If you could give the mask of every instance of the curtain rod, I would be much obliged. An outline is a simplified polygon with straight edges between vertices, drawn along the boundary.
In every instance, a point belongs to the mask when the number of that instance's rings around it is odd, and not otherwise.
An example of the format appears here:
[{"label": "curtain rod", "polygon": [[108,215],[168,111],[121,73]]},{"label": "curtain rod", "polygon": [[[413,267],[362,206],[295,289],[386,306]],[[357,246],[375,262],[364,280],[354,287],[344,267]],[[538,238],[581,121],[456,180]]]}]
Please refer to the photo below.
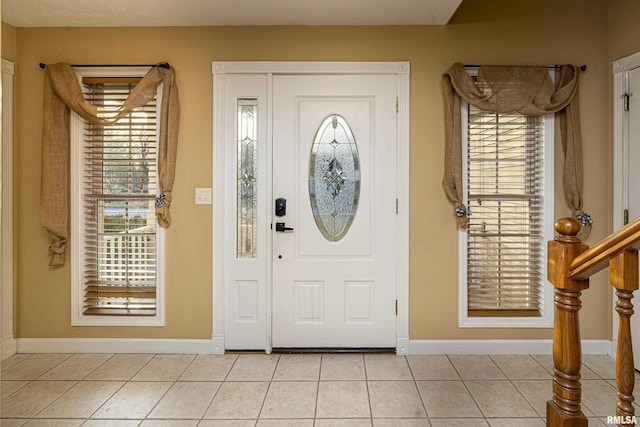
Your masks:
[{"label": "curtain rod", "polygon": [[[151,67],[170,68],[169,63],[165,62],[154,64],[138,64],[134,65],[130,64],[82,64],[70,65],[73,67]],[[46,65],[45,63],[40,62],[38,66],[42,69],[45,69]]]},{"label": "curtain rod", "polygon": [[[563,66],[562,65],[556,64],[555,65],[551,65],[547,66],[547,68],[552,69],[559,69]],[[465,64],[464,67],[467,68],[477,68],[481,66],[479,65],[475,65]],[[586,71],[587,67],[587,65],[582,65],[578,67],[581,71]]]}]

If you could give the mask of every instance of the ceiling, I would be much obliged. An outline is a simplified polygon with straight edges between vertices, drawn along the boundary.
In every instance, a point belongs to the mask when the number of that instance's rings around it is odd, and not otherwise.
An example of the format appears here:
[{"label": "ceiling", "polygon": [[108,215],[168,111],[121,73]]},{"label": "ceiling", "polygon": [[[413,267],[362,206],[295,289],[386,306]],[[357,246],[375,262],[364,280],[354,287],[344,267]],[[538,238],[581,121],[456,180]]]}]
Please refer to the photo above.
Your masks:
[{"label": "ceiling", "polygon": [[445,25],[463,0],[2,0],[2,21],[16,27],[118,27],[141,26],[200,26],[223,25]]}]

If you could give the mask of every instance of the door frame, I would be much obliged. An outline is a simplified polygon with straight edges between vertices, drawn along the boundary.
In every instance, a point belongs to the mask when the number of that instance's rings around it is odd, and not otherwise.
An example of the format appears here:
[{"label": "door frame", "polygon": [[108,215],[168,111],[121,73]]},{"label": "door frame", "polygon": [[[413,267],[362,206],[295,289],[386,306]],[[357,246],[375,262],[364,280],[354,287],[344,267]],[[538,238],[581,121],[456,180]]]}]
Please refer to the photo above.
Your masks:
[{"label": "door frame", "polygon": [[[624,225],[624,212],[629,206],[629,188],[628,184],[629,178],[629,164],[628,160],[629,152],[629,112],[625,108],[625,97],[629,92],[629,71],[640,67],[640,52],[635,53],[612,62],[613,86],[612,102],[613,112],[613,210],[613,230],[617,230]],[[615,289],[612,289],[612,335],[612,345],[609,354],[614,356],[617,345],[618,316],[615,307],[616,302]]]},{"label": "door frame", "polygon": [[[212,185],[213,190],[212,229],[212,322],[212,353],[219,354],[225,353],[225,306],[224,289],[225,267],[224,246],[225,236],[223,196],[225,187],[232,184],[225,182],[225,140],[225,77],[234,74],[261,74],[267,77],[268,108],[267,113],[267,163],[271,165],[272,145],[272,122],[273,76],[287,74],[294,75],[389,74],[396,75],[397,88],[396,173],[396,187],[398,214],[396,225],[397,233],[396,260],[397,264],[396,281],[397,314],[396,323],[396,354],[409,355],[409,169],[410,65],[409,61],[393,62],[274,62],[252,61],[213,61],[212,65],[213,83],[213,164]],[[271,327],[272,315],[272,291],[271,264],[268,263],[266,274],[267,289],[266,316],[267,353],[271,353],[272,335]],[[271,171],[268,172],[267,196],[271,201]],[[271,233],[267,233],[267,246],[271,248]]]}]

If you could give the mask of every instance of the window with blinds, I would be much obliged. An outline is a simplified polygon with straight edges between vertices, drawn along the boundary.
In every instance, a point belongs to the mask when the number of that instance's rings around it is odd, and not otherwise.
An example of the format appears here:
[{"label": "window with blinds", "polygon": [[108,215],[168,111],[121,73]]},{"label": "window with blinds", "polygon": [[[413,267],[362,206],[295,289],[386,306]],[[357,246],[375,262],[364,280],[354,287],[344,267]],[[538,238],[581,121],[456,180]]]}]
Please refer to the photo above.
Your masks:
[{"label": "window with blinds", "polygon": [[544,170],[545,122],[543,117],[527,117],[520,114],[502,114],[484,111],[468,105],[468,140],[466,157],[467,191],[467,206],[471,212],[467,234],[467,308],[469,317],[521,317],[541,315],[542,289],[545,278],[543,258],[545,241],[544,224]]},{"label": "window with blinds", "polygon": [[[113,125],[105,126],[84,123],[83,136],[82,204],[84,237],[83,288],[82,314],[87,315],[140,316],[156,316],[157,248],[157,229],[155,215],[155,202],[157,175],[156,146],[157,110],[155,101],[136,109]],[[140,78],[85,78],[82,81],[86,101],[97,106],[100,113],[107,117],[123,103]]]}]

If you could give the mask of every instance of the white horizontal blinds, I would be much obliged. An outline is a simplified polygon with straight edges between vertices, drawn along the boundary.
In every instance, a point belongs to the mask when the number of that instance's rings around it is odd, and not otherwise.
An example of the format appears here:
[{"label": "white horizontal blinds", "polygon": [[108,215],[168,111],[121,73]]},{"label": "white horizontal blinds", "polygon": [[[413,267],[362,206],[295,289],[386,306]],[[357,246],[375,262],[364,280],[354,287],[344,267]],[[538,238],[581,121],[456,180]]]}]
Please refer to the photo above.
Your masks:
[{"label": "white horizontal blinds", "polygon": [[[156,235],[155,202],[157,180],[156,105],[155,101],[134,110],[113,125],[103,126],[85,123],[84,138],[83,202],[85,239],[84,270],[84,314],[95,315],[133,315],[152,316],[156,314]],[[87,101],[98,106],[99,112],[106,116],[121,106],[139,79],[97,78],[84,78],[83,87]]]},{"label": "white horizontal blinds", "polygon": [[467,159],[468,193],[467,205],[471,212],[467,237],[468,316],[540,316],[541,288],[544,275],[542,260],[543,240],[543,179],[544,119],[524,116],[518,113],[502,114],[484,111],[469,105],[468,122],[468,148]]}]

